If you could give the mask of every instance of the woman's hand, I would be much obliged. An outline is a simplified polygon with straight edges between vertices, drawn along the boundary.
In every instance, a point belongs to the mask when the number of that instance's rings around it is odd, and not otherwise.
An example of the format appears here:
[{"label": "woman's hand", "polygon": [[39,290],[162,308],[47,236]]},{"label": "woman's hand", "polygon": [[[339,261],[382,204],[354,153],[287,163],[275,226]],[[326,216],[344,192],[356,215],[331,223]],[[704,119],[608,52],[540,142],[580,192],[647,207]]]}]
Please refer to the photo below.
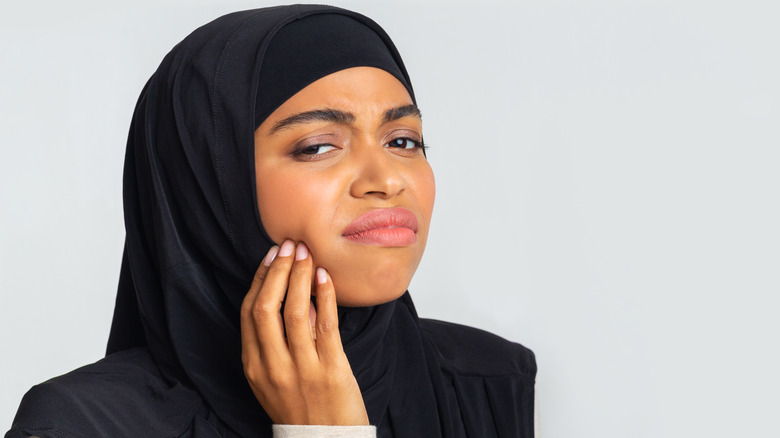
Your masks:
[{"label": "woman's hand", "polygon": [[[335,290],[329,275],[324,268],[318,267],[314,276],[313,263],[305,244],[286,240],[279,249],[273,246],[256,272],[252,285],[243,302],[241,311],[242,357],[244,372],[254,394],[274,423],[308,425],[369,425],[368,419],[361,393],[342,346],[339,332]],[[316,313],[310,302],[313,277],[316,277]],[[284,321],[280,313],[285,294]]]}]

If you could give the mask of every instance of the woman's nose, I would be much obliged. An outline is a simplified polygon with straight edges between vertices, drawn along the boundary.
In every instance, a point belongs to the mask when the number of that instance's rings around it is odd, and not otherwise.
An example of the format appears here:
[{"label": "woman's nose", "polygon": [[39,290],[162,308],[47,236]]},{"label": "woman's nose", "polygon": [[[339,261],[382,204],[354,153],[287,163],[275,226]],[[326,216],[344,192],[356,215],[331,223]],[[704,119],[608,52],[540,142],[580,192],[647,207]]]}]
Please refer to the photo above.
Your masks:
[{"label": "woman's nose", "polygon": [[355,197],[375,196],[382,199],[387,199],[398,195],[406,189],[406,183],[393,158],[385,147],[374,143],[355,148],[353,157],[355,166],[355,175],[350,188],[350,194]]}]

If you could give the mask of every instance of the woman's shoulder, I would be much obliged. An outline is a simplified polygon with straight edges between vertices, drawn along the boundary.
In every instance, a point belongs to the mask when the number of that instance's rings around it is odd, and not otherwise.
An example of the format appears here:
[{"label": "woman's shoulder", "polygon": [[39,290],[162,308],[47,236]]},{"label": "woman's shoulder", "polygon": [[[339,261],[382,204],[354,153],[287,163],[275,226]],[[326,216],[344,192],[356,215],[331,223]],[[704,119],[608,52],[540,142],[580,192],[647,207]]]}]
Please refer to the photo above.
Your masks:
[{"label": "woman's shoulder", "polygon": [[36,435],[61,437],[80,436],[133,436],[140,423],[144,423],[143,430],[157,429],[162,432],[180,432],[187,428],[200,404],[194,392],[180,384],[167,382],[160,374],[148,351],[142,347],[112,354],[103,359],[32,387],[22,399],[11,430],[5,437]]},{"label": "woman's shoulder", "polygon": [[524,376],[533,381],[536,374],[536,364],[534,352],[519,343],[512,342],[489,332],[472,327],[443,321],[421,318],[419,324],[423,337],[428,340],[438,354],[444,368],[461,375],[497,376],[516,375]]}]

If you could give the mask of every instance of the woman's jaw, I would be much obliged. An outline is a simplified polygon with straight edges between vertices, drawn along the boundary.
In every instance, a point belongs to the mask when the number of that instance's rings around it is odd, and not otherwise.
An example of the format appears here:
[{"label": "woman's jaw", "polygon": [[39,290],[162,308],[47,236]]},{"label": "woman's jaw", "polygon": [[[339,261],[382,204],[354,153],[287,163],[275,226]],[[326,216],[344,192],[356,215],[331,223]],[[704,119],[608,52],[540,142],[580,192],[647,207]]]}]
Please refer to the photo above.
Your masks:
[{"label": "woman's jaw", "polygon": [[284,239],[306,242],[315,264],[328,270],[335,286],[339,304],[345,306],[363,306],[376,305],[396,299],[407,289],[425,248],[435,195],[435,185],[432,171],[422,151],[422,120],[405,87],[394,77],[383,70],[369,67],[357,67],[340,71],[321,78],[298,92],[273,112],[255,132],[255,158],[258,206],[262,222],[269,236],[280,245]]}]

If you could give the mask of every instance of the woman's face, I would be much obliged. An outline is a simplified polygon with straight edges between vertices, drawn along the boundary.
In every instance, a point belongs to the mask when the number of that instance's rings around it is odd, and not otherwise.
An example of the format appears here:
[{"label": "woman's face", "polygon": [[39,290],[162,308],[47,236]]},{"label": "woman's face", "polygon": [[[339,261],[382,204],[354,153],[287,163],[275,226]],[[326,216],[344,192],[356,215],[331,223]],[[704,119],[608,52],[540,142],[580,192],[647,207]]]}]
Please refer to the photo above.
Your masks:
[{"label": "woman's face", "polygon": [[339,304],[347,306],[375,305],[397,299],[407,288],[424,252],[435,196],[435,185],[432,170],[421,150],[422,122],[409,94],[398,80],[384,70],[368,67],[356,67],[330,74],[305,87],[273,112],[255,131],[255,160],[258,204],[263,225],[271,238],[279,244],[286,239],[305,242],[312,254],[314,263],[327,269],[335,285]]}]

